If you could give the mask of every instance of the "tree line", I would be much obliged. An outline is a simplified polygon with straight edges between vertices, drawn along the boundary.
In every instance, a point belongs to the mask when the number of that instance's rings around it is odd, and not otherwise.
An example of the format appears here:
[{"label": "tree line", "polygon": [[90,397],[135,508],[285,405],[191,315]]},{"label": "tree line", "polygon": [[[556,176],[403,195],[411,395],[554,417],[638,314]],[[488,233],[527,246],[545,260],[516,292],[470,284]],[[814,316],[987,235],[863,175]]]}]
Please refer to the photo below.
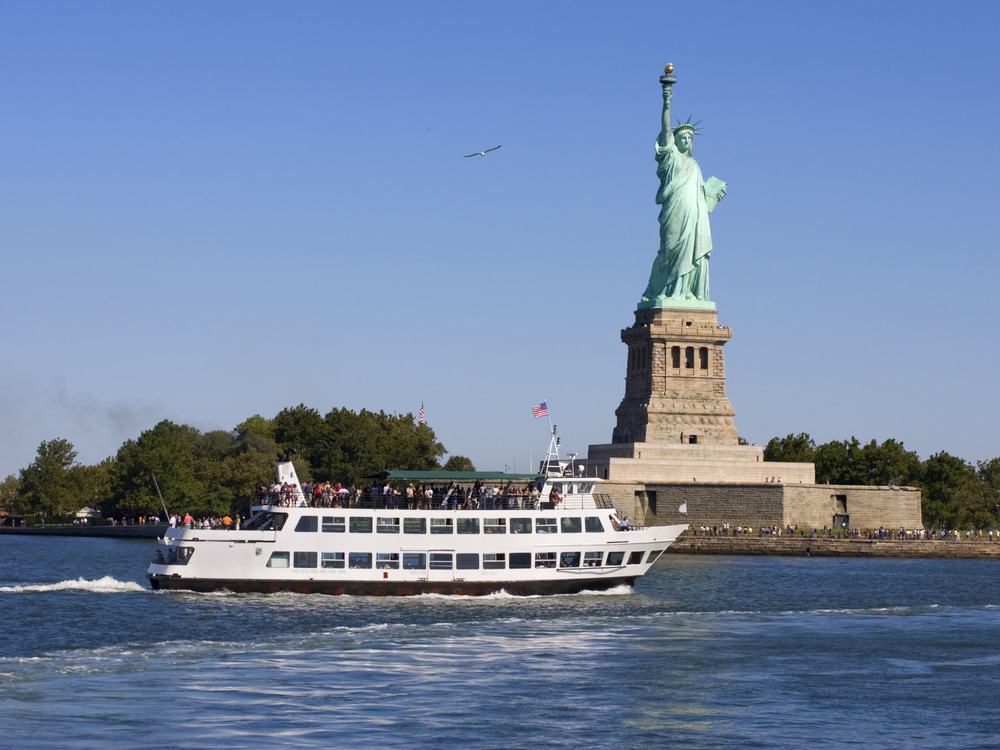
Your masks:
[{"label": "tree line", "polygon": [[[93,465],[80,464],[73,443],[61,437],[42,442],[31,464],[0,482],[0,510],[15,516],[64,517],[88,505],[111,517],[163,514],[157,485],[172,512],[219,516],[231,512],[247,512],[261,486],[273,482],[275,459],[292,458],[301,481],[339,481],[351,486],[389,468],[475,470],[470,459],[455,454],[442,464],[446,452],[431,428],[411,415],[336,408],[325,414],[302,404],[282,410],[271,419],[254,414],[230,431],[204,431],[165,420],[123,444],[115,455]],[[971,463],[942,451],[923,460],[896,440],[860,442],[856,437],[817,445],[806,432],[771,438],[764,450],[765,461],[814,462],[818,483],[914,486],[921,490],[923,521],[926,528],[994,528],[1000,525],[1000,458]]]},{"label": "tree line", "polygon": [[771,439],[764,449],[765,461],[813,462],[815,466],[817,483],[912,486],[921,489],[923,523],[926,528],[968,529],[973,528],[996,528],[1000,523],[1000,457],[971,464],[965,460],[942,451],[922,460],[915,452],[906,450],[901,442],[891,439],[878,443],[875,439],[863,444],[855,437],[818,445],[807,433],[799,433]]},{"label": "tree line", "polygon": [[302,404],[284,409],[271,419],[254,414],[230,431],[204,431],[165,420],[124,443],[114,456],[91,466],[79,463],[74,445],[63,437],[41,442],[34,460],[17,475],[8,476],[0,485],[0,508],[14,516],[65,517],[88,505],[101,510],[105,517],[163,515],[160,491],[170,511],[201,516],[219,516],[236,511],[246,513],[262,486],[273,483],[275,460],[291,458],[301,481],[339,481],[352,486],[388,468],[470,470],[475,468],[469,458],[453,455],[442,465],[445,450],[431,427],[411,415],[336,408],[324,415]]}]

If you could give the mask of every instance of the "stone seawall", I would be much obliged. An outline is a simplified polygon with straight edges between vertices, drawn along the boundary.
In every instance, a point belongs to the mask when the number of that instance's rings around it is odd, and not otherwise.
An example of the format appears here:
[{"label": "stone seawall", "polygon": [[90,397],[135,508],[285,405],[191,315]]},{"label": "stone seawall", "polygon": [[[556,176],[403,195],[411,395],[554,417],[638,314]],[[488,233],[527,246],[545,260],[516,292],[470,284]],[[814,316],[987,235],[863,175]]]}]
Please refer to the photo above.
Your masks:
[{"label": "stone seawall", "polygon": [[985,541],[891,540],[843,539],[813,539],[802,537],[722,537],[690,536],[686,534],[667,549],[669,553],[684,554],[755,555],[881,557],[968,558],[1000,559],[1000,543]]}]

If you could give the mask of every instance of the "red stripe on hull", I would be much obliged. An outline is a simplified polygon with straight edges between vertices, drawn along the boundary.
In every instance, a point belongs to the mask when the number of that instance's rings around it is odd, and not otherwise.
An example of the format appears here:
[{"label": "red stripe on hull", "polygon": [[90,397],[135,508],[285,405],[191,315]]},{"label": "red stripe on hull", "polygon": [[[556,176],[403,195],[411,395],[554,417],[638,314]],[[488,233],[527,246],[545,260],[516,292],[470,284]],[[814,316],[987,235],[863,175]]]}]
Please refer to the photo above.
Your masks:
[{"label": "red stripe on hull", "polygon": [[269,593],[288,592],[308,594],[315,593],[334,595],[380,596],[407,596],[427,594],[480,596],[496,593],[502,590],[512,595],[544,595],[577,593],[586,590],[605,590],[621,585],[633,585],[638,576],[607,578],[576,578],[558,581],[510,581],[506,582],[462,581],[282,581],[256,580],[188,579],[171,576],[150,575],[149,579],[153,590],[179,590],[206,592],[225,590],[235,593]]}]

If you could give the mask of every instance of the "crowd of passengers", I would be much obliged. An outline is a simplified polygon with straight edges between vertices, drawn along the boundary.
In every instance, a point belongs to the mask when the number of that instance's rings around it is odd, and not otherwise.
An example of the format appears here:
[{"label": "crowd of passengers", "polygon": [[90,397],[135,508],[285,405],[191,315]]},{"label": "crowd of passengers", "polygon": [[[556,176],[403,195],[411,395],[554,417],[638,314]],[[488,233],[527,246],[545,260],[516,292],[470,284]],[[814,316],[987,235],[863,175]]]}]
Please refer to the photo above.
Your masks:
[{"label": "crowd of passengers", "polygon": [[171,514],[168,520],[169,528],[204,529],[240,530],[242,519],[239,513],[234,513],[231,517],[228,513],[223,516],[208,516],[200,518],[195,518],[189,513],[182,514]]},{"label": "crowd of passengers", "polygon": [[[375,483],[366,489],[360,487],[348,488],[339,483],[304,483],[301,487],[306,504],[311,507],[330,508],[372,507],[426,510],[432,509],[449,510],[467,510],[538,509],[544,503],[536,482],[530,482],[522,486],[511,483],[502,488],[496,485],[486,486],[477,480],[472,486],[464,486],[454,483],[443,485],[407,483],[404,487]],[[299,505],[295,485],[288,483],[276,484],[269,487],[261,486],[259,494],[262,501],[285,506]],[[553,508],[564,500],[554,486],[546,498]]]},{"label": "crowd of passengers", "polygon": [[727,523],[714,526],[690,526],[689,531],[696,536],[713,536],[736,537],[745,536],[776,537],[843,538],[877,540],[926,540],[975,541],[1000,542],[1000,531],[988,530],[970,530],[962,531],[951,529],[910,529],[902,527],[895,529],[880,527],[876,529],[848,528],[801,528],[797,525],[752,527],[748,526],[737,526]]}]

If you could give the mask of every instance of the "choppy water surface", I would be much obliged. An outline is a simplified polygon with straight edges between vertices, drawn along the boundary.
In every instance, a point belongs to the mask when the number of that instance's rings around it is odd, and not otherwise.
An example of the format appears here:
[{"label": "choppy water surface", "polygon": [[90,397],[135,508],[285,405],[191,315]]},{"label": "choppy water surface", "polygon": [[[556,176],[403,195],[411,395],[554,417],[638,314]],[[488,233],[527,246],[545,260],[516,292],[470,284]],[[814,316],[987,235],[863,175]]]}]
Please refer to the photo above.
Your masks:
[{"label": "choppy water surface", "polygon": [[153,593],[143,579],[153,542],[5,537],[0,538],[0,747],[134,748],[272,747],[276,748],[657,747],[980,747],[1000,745],[1000,563],[991,561],[861,560],[665,556],[633,590],[554,597],[436,597],[397,598]]}]

